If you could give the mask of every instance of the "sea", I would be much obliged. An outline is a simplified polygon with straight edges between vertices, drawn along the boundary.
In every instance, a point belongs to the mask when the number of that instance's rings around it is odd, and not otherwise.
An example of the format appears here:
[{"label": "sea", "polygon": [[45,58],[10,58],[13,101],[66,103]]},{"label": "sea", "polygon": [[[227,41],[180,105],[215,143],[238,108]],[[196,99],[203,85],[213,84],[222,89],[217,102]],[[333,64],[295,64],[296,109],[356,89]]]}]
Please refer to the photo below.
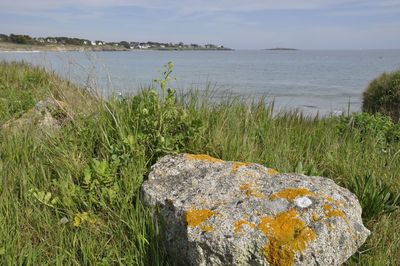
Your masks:
[{"label": "sea", "polygon": [[372,80],[384,72],[400,70],[400,50],[300,50],[296,51],[278,50],[191,51],[156,51],[137,50],[122,52],[0,52],[0,60],[13,61],[23,61],[42,66],[83,87],[94,90],[105,98],[113,94],[124,95],[131,95],[148,86],[158,86],[153,80],[162,78],[164,66],[168,61],[174,64],[170,86],[183,93],[190,90],[202,92],[211,90],[216,98],[228,96],[246,100],[254,100],[265,99],[267,103],[274,103],[275,110],[300,110],[307,114],[340,114],[344,112],[356,112],[361,110],[363,92]]}]

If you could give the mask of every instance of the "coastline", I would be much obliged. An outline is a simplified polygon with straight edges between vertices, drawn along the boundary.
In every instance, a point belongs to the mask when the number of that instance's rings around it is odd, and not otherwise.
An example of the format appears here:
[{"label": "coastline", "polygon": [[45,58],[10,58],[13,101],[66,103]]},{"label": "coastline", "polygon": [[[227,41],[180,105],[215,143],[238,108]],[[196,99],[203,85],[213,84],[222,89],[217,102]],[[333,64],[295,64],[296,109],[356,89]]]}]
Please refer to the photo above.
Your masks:
[{"label": "coastline", "polygon": [[117,47],[108,45],[100,46],[92,46],[88,47],[69,45],[28,45],[8,43],[0,42],[0,52],[27,52],[25,53],[34,52],[122,52],[145,51],[233,51],[233,49],[227,48],[195,48],[197,49],[189,48],[175,48],[177,47],[169,48],[158,48],[136,49],[129,49],[122,47]]}]

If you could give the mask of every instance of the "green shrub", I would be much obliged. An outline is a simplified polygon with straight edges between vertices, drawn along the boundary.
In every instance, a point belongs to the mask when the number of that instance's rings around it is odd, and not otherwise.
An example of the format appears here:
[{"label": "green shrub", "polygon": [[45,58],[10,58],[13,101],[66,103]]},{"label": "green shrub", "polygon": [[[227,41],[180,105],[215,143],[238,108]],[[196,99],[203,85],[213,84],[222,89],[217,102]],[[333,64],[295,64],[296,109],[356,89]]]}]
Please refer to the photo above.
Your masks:
[{"label": "green shrub", "polygon": [[362,109],[364,112],[375,113],[379,112],[387,115],[391,117],[394,122],[398,122],[400,118],[400,71],[389,73],[384,73],[380,76],[371,82],[365,91],[363,95],[363,104]]},{"label": "green shrub", "polygon": [[365,113],[356,113],[349,116],[344,116],[340,117],[337,126],[341,135],[345,134],[347,132],[354,136],[359,135],[360,140],[364,140],[368,136],[373,138],[379,142],[383,144],[396,142],[400,140],[400,123],[396,124],[387,116],[380,113],[373,114]]},{"label": "green shrub", "polygon": [[107,136],[113,136],[114,140],[109,142],[115,145],[120,141],[121,136],[131,135],[137,136],[137,140],[144,149],[145,156],[150,159],[148,162],[150,165],[156,161],[158,157],[170,153],[188,152],[187,147],[199,137],[202,129],[201,121],[195,115],[191,115],[186,108],[182,104],[178,102],[175,89],[169,87],[170,75],[173,69],[172,63],[168,62],[164,67],[161,78],[154,80],[159,89],[148,89],[141,91],[137,96],[122,98],[113,98],[107,104],[110,125],[105,126],[104,131],[108,131]]}]

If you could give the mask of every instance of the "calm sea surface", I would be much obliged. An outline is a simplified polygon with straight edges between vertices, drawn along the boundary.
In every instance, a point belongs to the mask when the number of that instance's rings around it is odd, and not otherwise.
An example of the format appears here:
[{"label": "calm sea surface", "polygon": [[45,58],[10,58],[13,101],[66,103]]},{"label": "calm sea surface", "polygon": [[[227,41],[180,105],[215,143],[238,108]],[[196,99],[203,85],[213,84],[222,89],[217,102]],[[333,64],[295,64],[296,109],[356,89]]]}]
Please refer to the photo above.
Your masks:
[{"label": "calm sea surface", "polygon": [[174,86],[181,90],[192,88],[204,91],[208,83],[220,91],[228,91],[243,98],[267,96],[270,101],[274,100],[277,108],[298,108],[308,113],[325,113],[346,111],[349,103],[352,111],[360,111],[362,92],[371,80],[384,71],[392,71],[400,69],[400,50],[364,50],[342,51],[239,51],[185,51],[181,52],[171,51],[93,52],[44,52],[28,53],[0,52],[0,59],[11,60],[23,60],[46,67],[77,83],[97,89],[106,96],[112,92],[135,93],[139,88],[150,84],[153,79],[160,77],[159,71],[167,61],[172,61],[175,66],[173,74],[176,79]]}]

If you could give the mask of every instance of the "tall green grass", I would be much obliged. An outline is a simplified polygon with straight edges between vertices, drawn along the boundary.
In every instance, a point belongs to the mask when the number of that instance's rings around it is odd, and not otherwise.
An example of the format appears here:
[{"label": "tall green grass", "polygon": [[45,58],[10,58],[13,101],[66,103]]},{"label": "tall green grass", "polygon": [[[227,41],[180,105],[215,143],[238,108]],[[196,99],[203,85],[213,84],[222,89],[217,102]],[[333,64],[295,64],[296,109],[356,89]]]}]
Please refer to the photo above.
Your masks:
[{"label": "tall green grass", "polygon": [[[364,222],[373,231],[367,242],[348,263],[364,265],[400,265],[400,230],[397,194],[400,190],[400,143],[396,141],[389,142],[377,137],[377,131],[345,127],[341,119],[308,117],[296,112],[276,113],[261,100],[245,103],[239,99],[230,97],[216,102],[192,92],[178,96],[170,89],[165,76],[156,82],[162,91],[145,90],[132,97],[113,98],[105,102],[40,69],[17,63],[0,63],[0,97],[4,103],[0,116],[0,125],[32,107],[36,101],[48,95],[67,102],[75,118],[57,132],[47,132],[31,126],[22,127],[17,130],[0,129],[0,264],[57,265],[168,265],[168,260],[160,241],[161,236],[151,211],[143,207],[140,200],[140,186],[148,173],[149,168],[161,155],[180,152],[205,153],[225,160],[252,161],[283,171],[326,176],[357,193],[364,208]],[[21,88],[20,83],[28,84],[23,93],[11,88]],[[27,100],[27,104],[11,107],[15,102]],[[30,83],[31,77],[44,77],[35,83]],[[375,194],[388,196],[383,199]],[[374,181],[366,180],[373,175]]]}]

